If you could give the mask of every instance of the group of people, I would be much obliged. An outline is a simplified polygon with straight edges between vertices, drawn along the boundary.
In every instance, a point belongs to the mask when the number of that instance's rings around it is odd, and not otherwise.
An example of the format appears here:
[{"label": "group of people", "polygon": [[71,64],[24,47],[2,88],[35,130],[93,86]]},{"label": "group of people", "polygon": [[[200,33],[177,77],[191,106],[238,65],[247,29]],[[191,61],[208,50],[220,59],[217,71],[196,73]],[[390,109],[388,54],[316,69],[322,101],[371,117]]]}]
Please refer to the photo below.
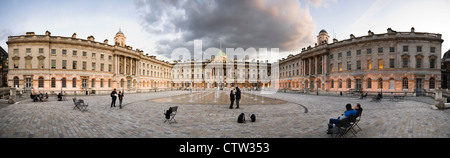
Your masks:
[{"label": "group of people", "polygon": [[238,88],[237,85],[235,90],[231,90],[230,95],[230,103],[231,101],[229,109],[233,109],[233,104],[235,100],[236,102],[236,109],[239,109],[239,102],[241,98],[241,92],[239,88],[239,86]]},{"label": "group of people", "polygon": [[49,96],[47,92],[45,95],[41,93],[33,95],[35,94],[31,93],[30,96],[32,100],[33,98],[33,102],[42,101],[43,101],[44,97],[46,98],[44,99],[48,99],[48,95]]},{"label": "group of people", "polygon": [[116,92],[116,89],[114,89],[111,93],[110,95],[112,99],[111,105],[111,109],[112,107],[116,107],[115,104],[118,96],[119,100],[119,105],[120,109],[122,109],[122,105],[123,95],[124,97],[123,92],[119,91],[119,93]]},{"label": "group of people", "polygon": [[342,120],[351,116],[354,116],[355,118],[362,113],[362,109],[363,110],[360,104],[358,102],[353,108],[352,105],[349,103],[345,105],[346,111],[340,116],[336,119],[332,118],[329,120],[327,134],[332,134],[331,128],[332,129],[334,125],[338,124],[339,120]]}]

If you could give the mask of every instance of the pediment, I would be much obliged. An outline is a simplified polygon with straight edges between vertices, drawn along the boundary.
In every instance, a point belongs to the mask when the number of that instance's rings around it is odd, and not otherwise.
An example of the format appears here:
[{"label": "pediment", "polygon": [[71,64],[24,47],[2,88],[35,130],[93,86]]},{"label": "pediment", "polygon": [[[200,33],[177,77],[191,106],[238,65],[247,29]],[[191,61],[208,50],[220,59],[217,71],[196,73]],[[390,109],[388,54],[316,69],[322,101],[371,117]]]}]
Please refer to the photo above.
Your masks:
[{"label": "pediment", "polygon": [[41,55],[37,57],[39,61],[40,60],[44,60],[46,57],[42,55]]},{"label": "pediment", "polygon": [[17,56],[15,56],[11,58],[14,60],[19,60],[21,58]]},{"label": "pediment", "polygon": [[25,55],[25,60],[31,60],[33,57],[29,55],[27,55],[26,57]]}]

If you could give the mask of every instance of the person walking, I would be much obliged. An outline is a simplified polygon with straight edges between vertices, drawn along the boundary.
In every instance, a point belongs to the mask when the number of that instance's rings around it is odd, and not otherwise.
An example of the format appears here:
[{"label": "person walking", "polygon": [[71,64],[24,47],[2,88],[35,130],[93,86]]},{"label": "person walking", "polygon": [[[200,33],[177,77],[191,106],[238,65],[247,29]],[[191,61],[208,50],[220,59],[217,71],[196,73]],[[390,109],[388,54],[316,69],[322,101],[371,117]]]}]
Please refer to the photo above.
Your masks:
[{"label": "person walking", "polygon": [[236,109],[239,109],[239,102],[241,98],[241,92],[238,86],[236,86]]},{"label": "person walking", "polygon": [[233,90],[231,90],[230,95],[230,103],[231,101],[229,109],[232,109],[233,108],[233,104],[235,100],[235,95]]},{"label": "person walking", "polygon": [[123,96],[124,96],[122,92],[120,90],[118,96],[119,97],[119,101],[120,105],[119,103],[120,109],[122,109],[122,104]]},{"label": "person walking", "polygon": [[115,88],[110,95],[112,97],[111,108],[114,106],[115,107],[116,100],[117,98],[117,93]]}]

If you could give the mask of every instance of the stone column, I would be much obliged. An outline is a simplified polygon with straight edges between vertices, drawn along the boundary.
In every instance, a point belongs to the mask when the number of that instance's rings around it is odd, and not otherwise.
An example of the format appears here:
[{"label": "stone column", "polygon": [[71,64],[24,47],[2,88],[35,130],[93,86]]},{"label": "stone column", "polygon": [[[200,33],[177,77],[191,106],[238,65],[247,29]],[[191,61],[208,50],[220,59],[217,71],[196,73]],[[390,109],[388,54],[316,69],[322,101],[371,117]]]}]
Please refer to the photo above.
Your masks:
[{"label": "stone column", "polygon": [[322,57],[322,64],[323,66],[322,67],[323,71],[322,69],[322,74],[327,74],[328,66],[330,65],[326,62],[327,60],[326,61],[327,57],[328,56],[324,55]]},{"label": "stone column", "polygon": [[119,67],[120,67],[119,58],[121,56],[115,55],[114,60],[115,60],[114,65],[115,63],[115,73],[116,75],[120,74]]},{"label": "stone column", "polygon": [[314,62],[315,66],[315,74],[318,74],[318,60],[317,56],[313,57],[315,58]]},{"label": "stone column", "polygon": [[123,60],[124,64],[123,62],[123,66],[124,72],[123,70],[123,75],[127,75],[127,70],[126,72],[127,68],[127,57],[122,58],[125,60]]},{"label": "stone column", "polygon": [[322,74],[326,74],[325,67],[326,67],[325,62],[325,57],[327,56],[324,55],[323,54],[321,60],[323,61],[321,62],[322,66]]},{"label": "stone column", "polygon": [[133,64],[134,58],[130,58],[130,68],[129,75],[133,75]]},{"label": "stone column", "polygon": [[306,69],[305,64],[305,59],[302,59],[302,76],[305,76],[306,72],[306,70],[305,67]]},{"label": "stone column", "polygon": [[142,76],[140,75],[142,71],[138,68],[142,67],[139,65],[143,64],[138,61],[140,60],[136,60],[136,76]]}]

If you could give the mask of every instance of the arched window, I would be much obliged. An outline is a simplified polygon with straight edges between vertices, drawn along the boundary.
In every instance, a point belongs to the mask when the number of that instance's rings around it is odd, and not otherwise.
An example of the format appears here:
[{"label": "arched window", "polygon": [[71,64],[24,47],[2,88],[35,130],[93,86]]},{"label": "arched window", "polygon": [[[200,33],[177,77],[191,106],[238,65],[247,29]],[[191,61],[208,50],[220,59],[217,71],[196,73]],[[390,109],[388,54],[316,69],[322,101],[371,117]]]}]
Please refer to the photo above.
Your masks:
[{"label": "arched window", "polygon": [[372,86],[372,81],[370,77],[368,80],[367,78],[367,89],[371,89],[372,88],[371,84]]},{"label": "arched window", "polygon": [[305,88],[308,88],[308,85],[309,81],[307,79],[305,82]]},{"label": "arched window", "polygon": [[408,78],[404,77],[402,80],[402,89],[406,89],[407,91],[408,87]]},{"label": "arched window", "polygon": [[338,88],[341,89],[342,87],[342,80],[340,78],[338,81]]},{"label": "arched window", "polygon": [[389,89],[395,89],[395,80],[392,78],[390,78],[389,83]]},{"label": "arched window", "polygon": [[43,88],[44,86],[44,78],[43,77],[39,77],[38,80],[38,88]]},{"label": "arched window", "polygon": [[76,78],[73,78],[72,83],[72,88],[76,88],[76,82],[77,82]]},{"label": "arched window", "polygon": [[91,87],[91,88],[95,88],[95,85],[96,79],[92,79],[91,82],[92,80]]},{"label": "arched window", "polygon": [[379,78],[378,81],[378,89],[382,89],[383,87],[383,82],[382,78]]},{"label": "arched window", "polygon": [[51,78],[51,88],[55,88],[56,86],[56,79],[55,78]]},{"label": "arched window", "polygon": [[429,83],[430,81],[429,85],[429,89],[435,89],[435,79],[434,78],[430,78]]},{"label": "arched window", "polygon": [[330,84],[331,88],[334,88],[334,80],[332,78],[331,82],[331,86]]},{"label": "arched window", "polygon": [[351,79],[347,79],[347,89],[351,89]]},{"label": "arched window", "polygon": [[319,78],[317,81],[317,88],[321,88],[321,82]]},{"label": "arched window", "polygon": [[66,88],[66,78],[62,78],[61,81],[62,87],[65,88]]},{"label": "arched window", "polygon": [[19,76],[18,78],[17,76],[13,78],[14,86],[15,87],[19,87]]}]

